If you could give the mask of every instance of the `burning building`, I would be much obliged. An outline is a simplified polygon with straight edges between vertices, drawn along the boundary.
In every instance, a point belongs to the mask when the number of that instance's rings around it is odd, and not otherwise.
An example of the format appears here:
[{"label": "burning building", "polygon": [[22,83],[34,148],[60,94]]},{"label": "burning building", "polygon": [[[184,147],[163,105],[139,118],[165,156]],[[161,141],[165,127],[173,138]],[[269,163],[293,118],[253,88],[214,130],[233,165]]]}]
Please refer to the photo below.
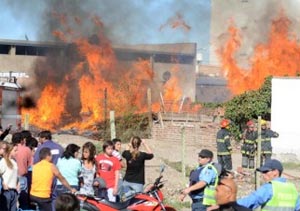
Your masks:
[{"label": "burning building", "polygon": [[53,128],[61,125],[62,120],[70,126],[86,123],[84,127],[95,122],[103,120],[104,100],[108,109],[115,110],[117,114],[122,115],[122,113],[131,111],[142,112],[146,111],[147,106],[147,89],[151,87],[152,97],[152,109],[158,111],[162,102],[170,101],[175,105],[179,105],[182,98],[188,98],[193,102],[195,98],[195,84],[196,44],[192,43],[165,44],[155,45],[117,45],[111,46],[108,42],[100,40],[98,36],[93,36],[86,40],[80,39],[72,43],[64,42],[45,42],[0,40],[0,73],[3,77],[13,70],[13,75],[19,78],[20,83],[24,85],[25,91],[22,95],[30,96],[36,103],[36,107],[23,110],[30,113],[31,122],[36,122],[41,128]]}]

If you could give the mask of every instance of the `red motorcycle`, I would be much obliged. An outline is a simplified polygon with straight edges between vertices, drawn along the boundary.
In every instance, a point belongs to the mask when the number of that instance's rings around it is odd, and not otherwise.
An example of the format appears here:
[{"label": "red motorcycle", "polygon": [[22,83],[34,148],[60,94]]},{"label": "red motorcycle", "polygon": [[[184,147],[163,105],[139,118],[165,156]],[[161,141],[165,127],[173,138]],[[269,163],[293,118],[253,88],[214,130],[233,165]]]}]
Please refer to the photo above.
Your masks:
[{"label": "red motorcycle", "polygon": [[92,196],[87,196],[78,194],[77,197],[80,201],[81,209],[79,210],[92,211],[118,211],[116,210],[126,211],[176,211],[175,209],[163,203],[164,198],[162,193],[160,189],[164,186],[164,182],[160,180],[162,179],[162,172],[164,171],[164,167],[162,167],[159,176],[151,186],[147,188],[146,192],[132,194],[126,201],[122,202],[110,202],[105,199]]}]

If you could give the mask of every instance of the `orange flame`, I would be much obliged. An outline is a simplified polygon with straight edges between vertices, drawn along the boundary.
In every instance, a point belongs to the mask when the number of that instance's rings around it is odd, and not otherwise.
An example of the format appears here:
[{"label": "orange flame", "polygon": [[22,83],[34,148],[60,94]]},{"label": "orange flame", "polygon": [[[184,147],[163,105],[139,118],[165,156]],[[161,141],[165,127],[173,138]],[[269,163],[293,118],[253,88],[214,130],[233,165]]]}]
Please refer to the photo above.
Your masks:
[{"label": "orange flame", "polygon": [[219,53],[220,54],[222,67],[225,76],[228,80],[228,86],[233,94],[239,94],[249,90],[256,90],[263,84],[265,77],[270,75],[275,76],[287,76],[285,75],[293,76],[297,75],[300,68],[300,46],[297,42],[296,37],[289,34],[289,29],[291,22],[282,12],[277,19],[272,22],[268,43],[262,44],[258,44],[255,49],[255,53],[250,61],[251,65],[251,70],[244,69],[238,66],[235,58],[235,54],[241,45],[242,38],[240,38],[239,31],[233,24],[230,25],[228,30],[230,37],[224,47]]},{"label": "orange flame", "polygon": [[[69,81],[75,81],[79,91],[78,96],[80,103],[79,113],[72,120],[62,123],[63,117],[68,117],[72,116],[71,112],[66,107],[66,102],[68,95],[75,91],[68,88],[67,85],[47,84],[41,93],[36,108],[25,112],[30,112],[30,117],[31,123],[41,128],[49,129],[53,129],[64,126],[64,128],[75,127],[79,129],[86,129],[105,119],[108,110],[114,110],[117,116],[130,112],[143,112],[147,111],[147,98],[146,94],[148,88],[161,89],[153,82],[154,74],[150,59],[140,59],[132,64],[119,64],[116,59],[115,55],[110,42],[104,35],[103,30],[103,24],[99,18],[94,15],[91,19],[98,29],[98,33],[89,38],[75,37],[75,33],[70,29],[66,20],[71,20],[75,21],[77,26],[81,26],[81,21],[78,17],[70,18],[56,14],[57,17],[61,19],[65,28],[52,32],[56,37],[65,42],[67,41],[76,44],[74,50],[78,51],[79,58],[68,73],[63,78],[62,84],[68,84]],[[179,103],[182,97],[182,91],[179,85],[177,73],[179,70],[178,65],[174,65],[171,71],[173,76],[164,84],[163,91],[163,98],[167,101],[172,101],[177,107],[173,107],[172,110],[179,108]],[[157,104],[153,103],[153,108],[157,109]]]},{"label": "orange flame", "polygon": [[37,108],[39,109],[34,109],[26,111],[24,112],[29,113],[30,118],[30,122],[34,123],[38,123],[39,127],[47,129],[50,128],[55,128],[58,126],[63,115],[65,110],[65,99],[67,92],[67,87],[63,86],[59,86],[55,84],[48,84],[43,91],[42,90],[41,96],[37,102]]}]

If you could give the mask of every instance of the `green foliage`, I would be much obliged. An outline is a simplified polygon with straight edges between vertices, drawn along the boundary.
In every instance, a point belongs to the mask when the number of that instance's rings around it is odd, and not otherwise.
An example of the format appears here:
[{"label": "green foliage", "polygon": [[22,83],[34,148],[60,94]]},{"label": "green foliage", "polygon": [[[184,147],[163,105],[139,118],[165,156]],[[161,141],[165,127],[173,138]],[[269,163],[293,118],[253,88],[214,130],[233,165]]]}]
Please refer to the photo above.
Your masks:
[{"label": "green foliage", "polygon": [[240,95],[236,96],[225,104],[225,117],[230,119],[232,122],[231,131],[234,136],[237,137],[239,136],[241,129],[241,125],[243,125],[249,120],[258,118],[259,115],[264,119],[270,119],[271,103],[271,76],[266,78],[264,83],[260,89],[255,91],[248,91]]},{"label": "green foliage", "polygon": [[[128,142],[132,136],[138,136],[142,138],[149,138],[150,136],[148,117],[147,114],[137,114],[129,113],[121,117],[117,117],[115,120],[115,124],[116,134],[117,138],[119,138],[124,142]],[[106,122],[103,122],[98,125],[98,130],[100,134],[100,140],[107,140],[111,139],[110,128],[110,124],[108,119]]]}]

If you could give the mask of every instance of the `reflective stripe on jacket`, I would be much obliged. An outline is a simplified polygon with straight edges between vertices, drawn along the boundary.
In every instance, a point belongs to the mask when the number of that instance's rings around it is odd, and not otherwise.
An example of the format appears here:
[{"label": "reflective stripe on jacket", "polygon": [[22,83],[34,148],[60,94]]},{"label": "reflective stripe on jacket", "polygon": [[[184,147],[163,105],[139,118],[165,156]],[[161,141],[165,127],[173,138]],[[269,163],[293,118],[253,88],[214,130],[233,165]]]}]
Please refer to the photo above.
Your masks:
[{"label": "reflective stripe on jacket", "polygon": [[215,180],[213,184],[207,184],[207,185],[204,190],[203,205],[216,205],[216,201],[215,196],[216,188],[219,180],[218,176],[218,172],[216,168],[212,164],[208,164],[205,168],[209,168],[208,167],[212,168],[216,175],[216,176]]},{"label": "reflective stripe on jacket", "polygon": [[216,138],[217,146],[217,155],[230,155],[232,150],[231,144],[230,141],[230,133],[227,129],[223,128],[217,132],[217,140]]},{"label": "reflective stripe on jacket", "polygon": [[284,182],[272,181],[272,185],[273,195],[271,199],[263,206],[262,207],[262,211],[294,211],[295,209],[298,196],[298,193],[296,188],[294,184],[288,182]]}]

